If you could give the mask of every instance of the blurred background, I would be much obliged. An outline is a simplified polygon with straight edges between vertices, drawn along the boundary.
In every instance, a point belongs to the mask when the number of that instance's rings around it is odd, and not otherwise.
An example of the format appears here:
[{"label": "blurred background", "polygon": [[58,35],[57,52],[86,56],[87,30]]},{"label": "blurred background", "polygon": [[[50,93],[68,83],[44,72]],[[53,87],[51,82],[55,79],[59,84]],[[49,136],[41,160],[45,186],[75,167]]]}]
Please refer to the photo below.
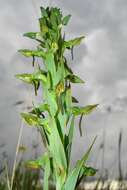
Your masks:
[{"label": "blurred background", "polygon": [[[73,149],[72,158],[72,165],[84,153],[95,136],[98,136],[90,157],[89,162],[93,167],[100,169],[99,174],[107,175],[111,178],[119,177],[121,174],[125,179],[127,175],[126,169],[127,165],[127,78],[127,0],[77,0],[60,1],[58,0],[24,0],[20,1],[14,0],[1,0],[0,5],[1,9],[0,14],[0,160],[7,156],[11,165],[13,160],[20,128],[21,124],[20,112],[31,106],[33,101],[37,102],[41,100],[41,91],[39,97],[35,99],[33,91],[30,87],[17,80],[14,76],[15,74],[30,71],[32,70],[31,64],[31,59],[24,58],[16,50],[23,48],[34,48],[36,44],[30,40],[21,36],[24,32],[39,31],[38,19],[40,14],[39,6],[56,6],[61,8],[64,14],[72,14],[71,22],[65,30],[67,39],[74,37],[85,35],[86,37],[81,46],[74,49],[74,61],[71,60],[71,56],[67,54],[68,59],[75,73],[85,80],[85,85],[73,85],[73,93],[80,102],[80,105],[94,104],[98,103],[99,107],[91,115],[84,117],[82,125],[83,129],[83,137],[80,138],[78,127],[78,119],[77,121],[76,132]],[[24,126],[22,135],[21,144],[27,147],[27,154],[26,158],[33,155],[31,146],[37,148],[38,153],[41,148],[39,144],[41,140],[38,133],[35,129]]]}]

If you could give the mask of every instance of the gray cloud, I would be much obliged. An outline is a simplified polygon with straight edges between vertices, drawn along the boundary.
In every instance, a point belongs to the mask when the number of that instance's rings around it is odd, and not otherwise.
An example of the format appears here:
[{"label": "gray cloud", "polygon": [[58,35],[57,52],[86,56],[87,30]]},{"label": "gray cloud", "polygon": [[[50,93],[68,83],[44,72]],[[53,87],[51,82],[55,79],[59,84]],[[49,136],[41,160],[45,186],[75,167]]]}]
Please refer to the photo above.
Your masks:
[{"label": "gray cloud", "polygon": [[[74,147],[79,145],[79,149],[73,151],[73,155],[79,157],[87,146],[94,135],[98,134],[98,140],[95,148],[99,148],[102,138],[103,130],[106,130],[107,146],[106,150],[108,153],[106,157],[106,167],[110,167],[117,152],[117,147],[116,145],[120,128],[124,129],[126,135],[126,112],[127,74],[127,63],[126,65],[127,58],[126,54],[127,44],[127,0],[118,1],[120,0],[96,0],[76,1],[70,0],[65,2],[63,1],[53,0],[52,5],[60,6],[65,14],[72,13],[72,18],[70,24],[65,31],[68,33],[66,38],[69,38],[86,34],[86,38],[81,46],[75,49],[74,48],[75,58],[72,64],[73,70],[86,81],[85,85],[77,86],[79,85],[73,86],[73,91],[76,97],[79,98],[81,105],[96,103],[100,103],[100,106],[96,112],[83,120],[83,127],[85,124],[85,136],[79,143],[79,135],[75,140],[75,145]],[[2,132],[2,137],[0,134],[0,141],[7,142],[12,142],[6,146],[11,148],[10,155],[15,146],[18,132],[18,127],[20,122],[19,115],[19,109],[12,105],[19,100],[24,100],[30,104],[33,98],[33,95],[28,87],[21,84],[14,78],[14,74],[26,71],[31,71],[30,64],[30,60],[23,58],[17,53],[17,49],[28,47],[33,47],[34,43],[22,37],[23,32],[38,30],[38,26],[37,19],[39,15],[39,7],[42,3],[41,0],[37,2],[35,0],[29,1],[24,0],[20,1],[13,0],[11,1],[7,0],[0,3],[1,7],[0,18],[1,27],[0,34],[0,61],[0,84],[1,88],[0,99],[0,110],[1,114],[0,119],[0,128]],[[46,0],[43,3],[44,6],[48,4]],[[107,107],[112,110],[107,112]],[[95,155],[91,163],[97,155],[94,151]],[[27,130],[26,137],[29,133],[27,128]],[[115,150],[110,149],[110,145]],[[68,58],[70,62],[72,62],[70,58]],[[122,160],[126,163],[126,160]],[[125,149],[124,147],[123,154]]]}]

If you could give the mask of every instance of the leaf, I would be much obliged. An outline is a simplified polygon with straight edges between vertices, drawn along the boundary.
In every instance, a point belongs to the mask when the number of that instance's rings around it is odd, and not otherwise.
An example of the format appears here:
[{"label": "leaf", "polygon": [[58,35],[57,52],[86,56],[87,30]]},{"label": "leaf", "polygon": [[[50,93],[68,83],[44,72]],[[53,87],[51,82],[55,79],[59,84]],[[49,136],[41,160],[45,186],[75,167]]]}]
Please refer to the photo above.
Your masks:
[{"label": "leaf", "polygon": [[[62,130],[62,135],[61,135],[63,138],[63,135],[65,132],[66,127],[67,117],[66,113],[62,113],[62,112],[61,110],[58,114],[58,117],[57,115],[59,122],[59,124]],[[62,138],[61,137],[61,139],[62,139]]]},{"label": "leaf", "polygon": [[32,169],[40,169],[41,168],[41,164],[40,166],[36,161],[28,161],[25,165],[27,168]]},{"label": "leaf", "polygon": [[85,166],[83,166],[80,172],[79,178],[80,178],[84,176],[94,176],[98,170],[94,168]]},{"label": "leaf", "polygon": [[78,181],[76,185],[77,187],[79,185],[83,178],[87,176],[87,177],[92,176],[94,176],[98,170],[91,167],[88,167],[84,165],[83,166],[81,169],[80,173],[78,177],[78,180],[76,181]]},{"label": "leaf", "polygon": [[28,32],[22,35],[25,37],[29,37],[27,38],[36,39],[41,38],[41,34],[40,36],[41,33],[37,32]]},{"label": "leaf", "polygon": [[61,81],[64,79],[63,73],[64,75],[64,70],[62,64],[60,63],[56,72],[56,74],[54,80],[54,84],[56,85]]},{"label": "leaf", "polygon": [[44,17],[48,17],[48,15],[46,9],[44,7],[40,7],[41,12],[41,16]]},{"label": "leaf", "polygon": [[58,26],[57,19],[57,17],[53,9],[51,11],[50,19],[52,26],[53,29],[56,30],[57,30]]},{"label": "leaf", "polygon": [[32,126],[39,126],[40,122],[39,124],[39,119],[36,115],[28,113],[21,113],[21,115],[27,124],[28,124]]},{"label": "leaf", "polygon": [[39,118],[37,115],[29,113],[21,113],[21,115],[25,121],[28,125],[40,128],[43,127],[43,128],[49,135],[51,133],[51,129],[49,125],[49,119],[47,118]]},{"label": "leaf", "polygon": [[[56,92],[57,97],[58,111],[58,112],[62,111],[61,112],[63,116],[65,112],[65,87],[64,87],[62,92],[62,89],[62,85],[60,90],[60,87],[58,92],[58,88],[57,90],[57,94]],[[64,84],[64,83],[63,82],[63,84]],[[61,92],[60,93],[60,91],[61,91]]]},{"label": "leaf", "polygon": [[49,92],[51,91],[48,91],[47,94],[47,98],[48,104],[50,108],[51,115],[54,116],[55,116],[55,115],[57,111],[58,106],[57,108],[56,95],[54,91]]},{"label": "leaf", "polygon": [[72,143],[74,132],[74,124],[75,116],[73,116],[71,122],[68,134],[67,138],[68,136],[68,143],[67,150],[68,160],[67,158],[68,161],[68,165],[70,161],[71,151]]},{"label": "leaf", "polygon": [[[46,72],[45,72],[41,70],[40,71],[30,74],[26,73],[20,74],[15,75],[15,77],[27,83],[32,84],[32,83],[41,81],[45,83],[47,82]],[[34,84],[37,85],[37,84],[38,83]]]},{"label": "leaf", "polygon": [[73,137],[74,131],[74,124],[75,116],[73,116],[71,122],[69,132],[68,134],[69,144],[72,144]]},{"label": "leaf", "polygon": [[40,104],[39,106],[34,108],[32,111],[32,113],[36,113],[36,112],[38,109],[40,113],[43,112],[48,111],[49,113],[49,105],[47,104]]},{"label": "leaf", "polygon": [[51,133],[51,126],[49,124],[49,119],[47,118],[43,119],[45,118],[41,119],[40,118],[39,123],[42,127],[43,125],[44,130],[49,134]]},{"label": "leaf", "polygon": [[45,46],[45,45],[43,41],[43,37],[41,32],[28,32],[26,33],[22,36],[27,37],[28,37],[28,38],[36,40],[41,43],[41,46],[42,44],[44,48]]},{"label": "leaf", "polygon": [[76,106],[72,107],[72,112],[74,115],[78,115],[85,114],[86,115],[92,112],[98,105],[99,104],[94,104],[96,105],[90,105],[83,107],[78,107]]},{"label": "leaf", "polygon": [[54,79],[56,74],[56,69],[55,64],[54,57],[53,53],[50,53],[50,52],[46,54],[46,64],[47,70],[51,73],[52,79]]},{"label": "leaf", "polygon": [[17,78],[27,83],[32,84],[34,85],[35,95],[37,95],[37,91],[38,91],[40,85],[40,81],[42,81],[44,83],[48,82],[47,81],[46,75],[40,70],[41,71],[31,74],[23,73],[25,74],[19,74],[15,75],[16,77]]},{"label": "leaf", "polygon": [[25,166],[32,169],[37,169],[44,168],[46,163],[47,155],[47,154],[46,152],[43,156],[35,160],[32,160],[25,162]]},{"label": "leaf", "polygon": [[45,51],[44,53],[42,50],[32,50],[24,49],[20,49],[19,52],[23,55],[27,57],[32,57],[30,56],[34,57],[32,56],[43,57],[44,59],[45,55]]},{"label": "leaf", "polygon": [[70,82],[75,83],[84,83],[84,81],[77,76],[72,74],[73,75],[68,75],[66,78],[70,80]]},{"label": "leaf", "polygon": [[50,176],[50,161],[48,155],[47,156],[45,161],[44,174],[44,190],[49,190],[49,185],[48,181]]},{"label": "leaf", "polygon": [[68,87],[66,89],[65,101],[66,105],[66,110],[70,116],[71,112],[72,100],[71,92],[71,88],[69,87]]},{"label": "leaf", "polygon": [[51,134],[49,136],[50,147],[49,147],[51,155],[53,159],[57,166],[57,168],[61,169],[60,170],[59,172],[65,172],[67,167],[67,163],[64,147],[61,140],[57,127],[55,121],[56,120],[52,118],[50,121],[49,125],[51,126]]},{"label": "leaf", "polygon": [[[64,143],[64,132],[65,132],[65,126],[62,125],[62,126],[60,122],[61,122],[61,120],[59,120],[60,117],[62,119],[61,117],[62,114],[60,114],[61,112],[59,112],[60,113],[55,116],[55,121],[57,126],[57,129],[62,143]],[[59,115],[59,116],[58,116]],[[62,121],[63,121],[63,120]]]},{"label": "leaf", "polygon": [[30,32],[23,34],[23,36],[28,37],[32,39],[36,39],[36,36],[37,32]]},{"label": "leaf", "polygon": [[25,73],[23,74],[19,74],[15,75],[15,77],[27,83],[31,84],[33,80],[33,75],[31,74]]},{"label": "leaf", "polygon": [[55,7],[54,9],[52,6],[51,10],[51,14],[52,14],[56,17],[57,25],[60,25],[61,24],[61,20],[62,16],[60,9]]},{"label": "leaf", "polygon": [[71,17],[71,15],[68,15],[64,17],[62,23],[63,25],[67,25]]},{"label": "leaf", "polygon": [[49,29],[46,22],[46,19],[44,17],[39,19],[40,27],[41,32],[45,35],[47,32],[48,34]]},{"label": "leaf", "polygon": [[80,45],[80,44],[82,40],[83,38],[84,40],[84,36],[76,38],[75,38],[71,40],[67,41],[64,42],[64,47],[70,49],[74,46]]},{"label": "leaf", "polygon": [[75,167],[72,171],[68,177],[64,186],[63,190],[74,190],[77,182],[78,177],[83,166],[86,162],[90,153],[91,150],[96,139],[96,136],[92,144],[86,153],[81,160],[78,161]]},{"label": "leaf", "polygon": [[47,82],[47,72],[43,71],[44,70],[39,70],[39,71],[33,74],[33,78],[36,80],[40,80],[45,83]]},{"label": "leaf", "polygon": [[39,127],[38,129],[41,136],[44,147],[47,148],[49,143],[47,136],[47,134],[44,129],[43,127]]}]

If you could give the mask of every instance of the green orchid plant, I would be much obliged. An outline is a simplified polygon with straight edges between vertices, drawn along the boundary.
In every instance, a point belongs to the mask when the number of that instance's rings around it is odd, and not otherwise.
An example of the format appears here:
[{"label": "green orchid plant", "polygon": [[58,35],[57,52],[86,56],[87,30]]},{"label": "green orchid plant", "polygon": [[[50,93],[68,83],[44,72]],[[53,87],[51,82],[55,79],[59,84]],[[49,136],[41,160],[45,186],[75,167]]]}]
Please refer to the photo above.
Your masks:
[{"label": "green orchid plant", "polygon": [[[86,162],[92,147],[95,141],[95,138],[92,144],[84,155],[81,160],[78,160],[74,168],[70,168],[72,144],[73,140],[75,126],[75,118],[80,116],[79,124],[80,134],[82,134],[81,126],[81,122],[83,115],[87,115],[93,111],[98,105],[76,106],[78,100],[72,96],[71,85],[73,83],[84,83],[84,81],[79,77],[75,75],[69,66],[68,62],[64,54],[66,50],[71,50],[72,53],[74,47],[80,44],[84,37],[83,36],[69,40],[65,40],[65,35],[62,30],[63,27],[67,25],[72,15],[63,16],[61,10],[55,7],[48,8],[41,7],[41,18],[39,18],[40,32],[33,32],[25,33],[24,36],[32,39],[37,41],[39,46],[34,50],[22,49],[18,51],[26,57],[32,57],[32,64],[34,69],[33,73],[16,74],[16,77],[29,84],[33,85],[35,93],[37,96],[39,87],[41,86],[43,90],[43,101],[38,105],[34,105],[31,111],[27,113],[21,113],[22,117],[28,125],[36,127],[39,131],[41,135],[45,149],[45,153],[36,160],[32,160],[27,162],[27,166],[34,168],[40,168],[44,170],[43,189],[45,190],[49,190],[49,180],[52,180],[56,187],[56,190],[75,190],[80,182],[84,176],[90,176],[96,174],[96,169],[86,166]],[[39,57],[43,62],[44,69],[42,69],[42,65],[36,63],[36,57]]]}]

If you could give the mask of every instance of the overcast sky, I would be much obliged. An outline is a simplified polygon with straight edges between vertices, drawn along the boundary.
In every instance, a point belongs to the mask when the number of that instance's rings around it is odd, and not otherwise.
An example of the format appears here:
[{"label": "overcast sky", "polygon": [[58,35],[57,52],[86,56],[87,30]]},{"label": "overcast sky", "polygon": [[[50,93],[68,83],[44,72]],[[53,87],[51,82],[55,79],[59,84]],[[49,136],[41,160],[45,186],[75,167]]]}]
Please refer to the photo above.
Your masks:
[{"label": "overcast sky", "polygon": [[[14,78],[14,74],[31,71],[30,61],[17,53],[17,50],[21,48],[34,47],[35,44],[28,39],[23,38],[22,34],[26,32],[39,30],[37,20],[40,14],[39,9],[39,5],[44,6],[51,5],[60,7],[63,11],[64,14],[71,14],[72,16],[70,23],[66,29],[66,37],[69,38],[83,35],[87,36],[80,47],[74,49],[74,53],[75,57],[72,66],[75,73],[80,75],[86,82],[86,84],[73,87],[73,91],[75,95],[80,101],[81,105],[100,103],[98,110],[83,120],[84,132],[84,136],[79,141],[79,133],[76,137],[73,154],[73,158],[78,157],[85,151],[88,145],[97,133],[98,137],[97,141],[94,147],[93,153],[90,161],[99,168],[101,164],[102,153],[99,149],[100,145],[103,141],[103,137],[105,136],[105,167],[111,168],[111,175],[117,168],[118,140],[119,133],[122,128],[123,138],[122,160],[123,166],[127,166],[127,156],[125,156],[127,149],[126,143],[127,131],[127,127],[126,123],[127,119],[127,1],[125,0],[73,0],[64,1],[57,0],[53,0],[49,2],[45,0],[24,0],[20,1],[14,0],[1,0],[0,5],[1,9],[0,14],[0,145],[5,144],[4,148],[1,148],[0,152],[1,156],[4,150],[7,150],[9,155],[15,151],[15,147],[21,121],[19,114],[24,105],[18,107],[13,104],[18,101],[22,100],[28,103],[26,105],[31,105],[33,95],[30,88]],[[32,129],[27,127],[24,129],[22,142],[26,144],[28,137],[31,144],[32,141],[36,142],[36,138],[32,136]]]}]

